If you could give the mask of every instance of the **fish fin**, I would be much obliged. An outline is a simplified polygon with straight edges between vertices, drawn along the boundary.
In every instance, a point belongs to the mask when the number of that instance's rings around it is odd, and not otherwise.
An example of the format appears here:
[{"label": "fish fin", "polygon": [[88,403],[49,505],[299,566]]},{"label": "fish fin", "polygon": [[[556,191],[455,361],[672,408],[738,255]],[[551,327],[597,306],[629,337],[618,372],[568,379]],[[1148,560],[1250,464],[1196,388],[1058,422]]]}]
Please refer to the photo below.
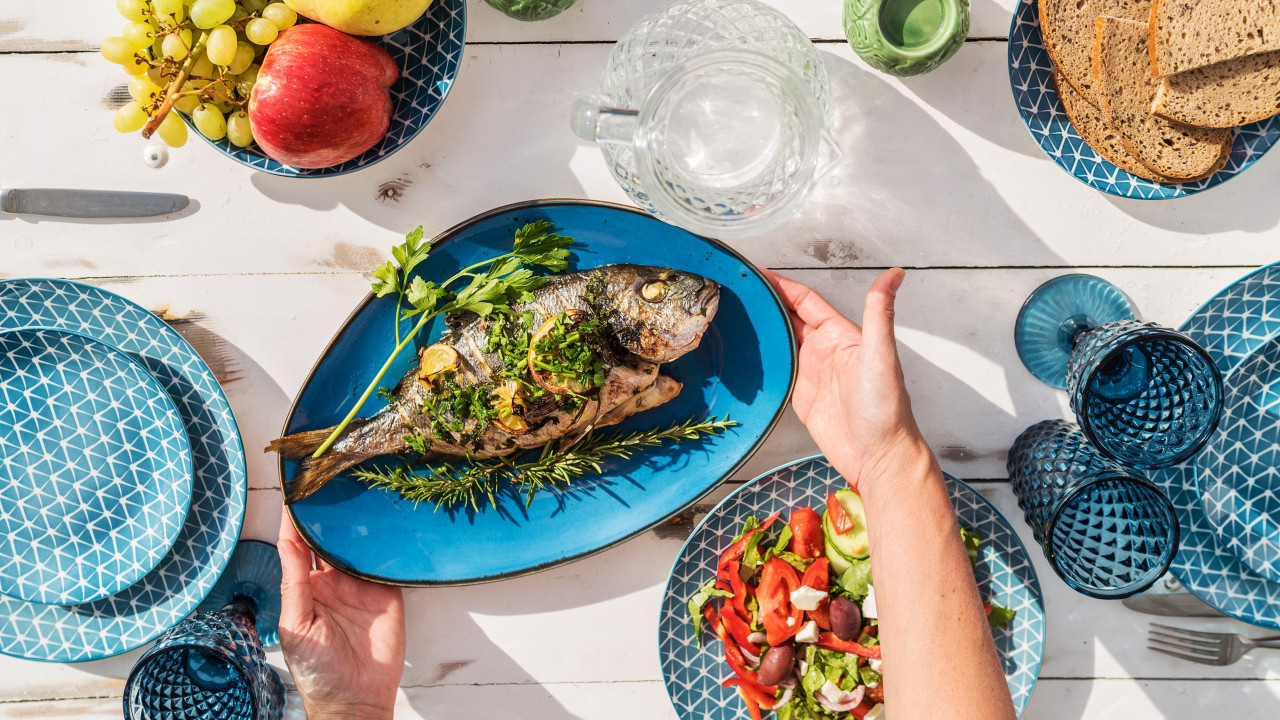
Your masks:
[{"label": "fish fin", "polygon": [[292,477],[284,481],[284,501],[286,505],[301,501],[318,490],[331,479],[349,467],[366,458],[360,458],[353,462],[351,457],[333,452],[327,452],[319,457],[307,457],[299,466]]},{"label": "fish fin", "polygon": [[[316,430],[300,432],[271,441],[263,452],[277,452],[285,460],[300,460],[312,454],[329,436],[335,428],[331,427]],[[354,420],[352,426],[363,421]]]}]

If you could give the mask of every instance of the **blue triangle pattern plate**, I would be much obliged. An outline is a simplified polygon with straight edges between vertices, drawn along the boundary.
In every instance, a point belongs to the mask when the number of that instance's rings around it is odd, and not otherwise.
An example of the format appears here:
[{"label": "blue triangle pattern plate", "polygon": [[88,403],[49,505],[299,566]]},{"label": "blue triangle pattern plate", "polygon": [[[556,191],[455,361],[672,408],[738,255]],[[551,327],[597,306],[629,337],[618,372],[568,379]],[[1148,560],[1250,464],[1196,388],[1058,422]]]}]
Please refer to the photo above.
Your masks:
[{"label": "blue triangle pattern plate", "polygon": [[[1202,501],[1195,460],[1167,469],[1153,471],[1148,475],[1169,497],[1177,512],[1180,525],[1180,544],[1169,571],[1191,592],[1219,611],[1245,622],[1280,629],[1280,584],[1268,580],[1252,570],[1233,554],[1208,520]],[[1262,268],[1235,282],[1199,308],[1179,329],[1205,348],[1228,381],[1244,360],[1280,334],[1280,263]]]},{"label": "blue triangle pattern plate", "polygon": [[[719,557],[732,542],[748,515],[762,519],[781,510],[784,519],[799,507],[822,508],[830,492],[847,486],[845,479],[820,455],[777,468],[743,485],[718,504],[692,533],[673,564],[659,614],[659,653],[665,684],[680,720],[722,720],[750,717],[736,689],[723,687],[720,682],[732,674],[724,660],[721,642],[705,631],[701,648],[696,644],[685,603],[698,589],[715,576]],[[948,475],[947,485],[960,525],[981,535],[977,576],[982,596],[992,604],[1016,610],[1016,616],[1008,628],[991,628],[1017,713],[1023,712],[1035,686],[1044,652],[1046,626],[1043,594],[1030,556],[1012,526],[994,506],[970,486]]]},{"label": "blue triangle pattern plate", "polygon": [[427,125],[441,107],[457,75],[465,46],[466,0],[435,0],[417,22],[397,32],[369,39],[379,44],[389,52],[400,70],[400,76],[390,89],[393,106],[389,128],[383,139],[363,154],[346,162],[325,168],[305,169],[292,167],[267,157],[256,144],[240,149],[226,139],[212,141],[200,134],[189,116],[183,116],[191,132],[237,162],[259,171],[285,177],[330,177],[347,174],[374,164],[388,157],[410,141]]},{"label": "blue triangle pattern plate", "polygon": [[192,489],[192,461],[186,430],[172,401],[151,375],[129,356],[83,335],[57,330],[28,328],[0,332],[0,594],[32,602],[62,605],[84,603],[110,596],[144,576],[169,550],[187,513]]},{"label": "blue triangle pattern plate", "polygon": [[[721,285],[719,309],[698,347],[661,370],[685,385],[681,393],[667,404],[632,416],[618,428],[621,432],[664,427],[697,416],[727,416],[741,424],[718,436],[642,450],[629,460],[609,460],[599,476],[582,478],[567,489],[536,493],[530,505],[511,491],[498,493],[498,506],[447,510],[411,503],[386,490],[372,490],[344,473],[289,509],[301,535],[319,556],[347,573],[379,582],[415,586],[456,585],[510,578],[567,563],[617,545],[674,516],[719,485],[747,461],[776,424],[790,396],[796,364],[791,324],[770,284],[755,267],[725,245],[689,233],[632,208],[589,201],[553,200],[519,204],[487,212],[439,235],[429,260],[421,266],[424,279],[440,282],[460,268],[509,251],[515,230],[529,222],[548,219],[563,234],[574,237],[570,271],[621,262],[666,266],[710,278]],[[285,434],[331,426],[340,421],[394,348],[395,298],[368,296],[344,324],[307,379],[286,422]],[[405,351],[385,375],[384,384],[392,385],[416,363],[415,353]],[[417,338],[421,347],[442,335],[444,320],[437,316]],[[371,399],[360,412],[366,417],[381,409],[384,401]],[[281,477],[290,477],[298,463],[282,462]],[[371,460],[375,466],[395,459]]]},{"label": "blue triangle pattern plate", "polygon": [[155,378],[174,403],[185,427],[193,459],[193,485],[190,505],[173,545],[150,572],[112,596],[79,605],[48,605],[0,596],[0,653],[33,660],[71,662],[98,659],[129,651],[150,642],[190,613],[212,588],[234,550],[244,516],[247,480],[242,444],[232,411],[213,373],[190,345],[176,331],[146,309],[102,289],[70,281],[38,279],[0,281],[0,331],[24,328],[48,328],[78,333],[96,339],[132,357]]},{"label": "blue triangle pattern plate", "polygon": [[1015,104],[1033,139],[1052,160],[1080,182],[1108,194],[1136,199],[1163,199],[1187,196],[1221,184],[1242,172],[1264,155],[1280,138],[1280,116],[1236,128],[1233,148],[1227,163],[1222,170],[1203,180],[1178,184],[1161,184],[1137,177],[1117,167],[1102,157],[1083,141],[1067,117],[1053,86],[1051,76],[1053,67],[1040,32],[1037,0],[1021,0],[1015,10],[1010,30],[1009,53],[1009,73]]}]

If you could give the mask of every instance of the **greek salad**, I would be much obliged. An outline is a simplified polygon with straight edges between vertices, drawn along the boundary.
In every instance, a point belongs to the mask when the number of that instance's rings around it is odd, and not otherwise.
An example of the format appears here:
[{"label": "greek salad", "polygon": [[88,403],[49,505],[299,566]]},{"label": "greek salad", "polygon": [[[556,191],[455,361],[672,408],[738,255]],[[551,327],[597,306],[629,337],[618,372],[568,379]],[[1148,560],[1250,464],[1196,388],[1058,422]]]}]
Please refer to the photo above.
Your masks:
[{"label": "greek salad", "polygon": [[[850,489],[831,493],[821,513],[809,507],[795,508],[786,524],[776,529],[781,511],[763,520],[748,516],[740,533],[718,560],[716,577],[700,588],[687,603],[695,637],[701,643],[703,625],[721,641],[730,675],[721,685],[738,689],[752,718],[761,720],[763,710],[774,710],[778,720],[882,720],[884,714],[877,613],[864,510],[860,496]],[[988,621],[1004,628],[1013,620],[1014,610],[986,605]],[[972,564],[976,566],[980,537],[964,528],[961,533]]]}]

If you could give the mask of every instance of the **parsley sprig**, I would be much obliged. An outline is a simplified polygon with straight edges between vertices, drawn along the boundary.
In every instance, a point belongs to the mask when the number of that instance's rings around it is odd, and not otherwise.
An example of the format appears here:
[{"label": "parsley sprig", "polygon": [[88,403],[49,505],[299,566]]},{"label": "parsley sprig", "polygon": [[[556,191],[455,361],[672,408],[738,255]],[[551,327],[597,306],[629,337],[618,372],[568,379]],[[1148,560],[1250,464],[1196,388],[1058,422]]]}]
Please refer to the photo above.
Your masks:
[{"label": "parsley sprig", "polygon": [[415,503],[426,502],[445,508],[466,507],[478,511],[482,500],[497,507],[496,493],[507,483],[525,495],[526,506],[531,504],[534,494],[543,489],[569,486],[573,481],[589,474],[600,474],[607,458],[629,458],[641,448],[658,446],[667,441],[677,442],[720,433],[738,423],[727,418],[723,420],[712,417],[705,419],[694,418],[667,428],[638,431],[627,434],[591,432],[569,447],[561,451],[556,442],[548,443],[534,459],[522,462],[504,458],[473,461],[466,467],[444,464],[426,468],[422,475],[407,463],[402,467],[388,467],[354,471],[354,476],[375,488],[388,489]]},{"label": "parsley sprig", "polygon": [[[366,401],[376,390],[383,377],[399,355],[431,319],[443,313],[473,312],[483,317],[510,310],[510,304],[531,301],[533,292],[547,282],[545,278],[534,274],[531,268],[543,268],[557,273],[568,268],[568,247],[574,239],[554,233],[554,224],[545,220],[527,224],[516,231],[512,251],[471,265],[439,284],[412,275],[414,269],[429,259],[430,242],[424,243],[421,226],[408,234],[404,243],[392,249],[392,259],[374,270],[373,291],[379,298],[395,293],[397,297],[395,332],[397,344],[372,381],[342,421],[312,455],[318,457],[328,450],[353,419]],[[418,320],[406,334],[401,335],[401,323],[417,316]],[[467,284],[455,292],[450,287],[465,280]]]}]

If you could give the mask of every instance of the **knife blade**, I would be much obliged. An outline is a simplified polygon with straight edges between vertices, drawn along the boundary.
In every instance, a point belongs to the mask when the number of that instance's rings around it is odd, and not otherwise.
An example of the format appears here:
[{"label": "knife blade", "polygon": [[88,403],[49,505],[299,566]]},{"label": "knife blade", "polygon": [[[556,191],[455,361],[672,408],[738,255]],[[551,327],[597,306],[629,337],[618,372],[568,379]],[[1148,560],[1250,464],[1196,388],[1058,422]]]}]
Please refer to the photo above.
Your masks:
[{"label": "knife blade", "polygon": [[187,208],[191,201],[187,196],[175,194],[122,191],[28,188],[10,188],[0,190],[0,212],[15,214],[26,214],[59,217],[88,218],[115,218],[148,217],[170,214]]},{"label": "knife blade", "polygon": [[1123,599],[1122,604],[1129,609],[1146,614],[1175,617],[1218,617],[1224,615],[1189,592],[1180,592],[1176,593],[1147,593]]}]

